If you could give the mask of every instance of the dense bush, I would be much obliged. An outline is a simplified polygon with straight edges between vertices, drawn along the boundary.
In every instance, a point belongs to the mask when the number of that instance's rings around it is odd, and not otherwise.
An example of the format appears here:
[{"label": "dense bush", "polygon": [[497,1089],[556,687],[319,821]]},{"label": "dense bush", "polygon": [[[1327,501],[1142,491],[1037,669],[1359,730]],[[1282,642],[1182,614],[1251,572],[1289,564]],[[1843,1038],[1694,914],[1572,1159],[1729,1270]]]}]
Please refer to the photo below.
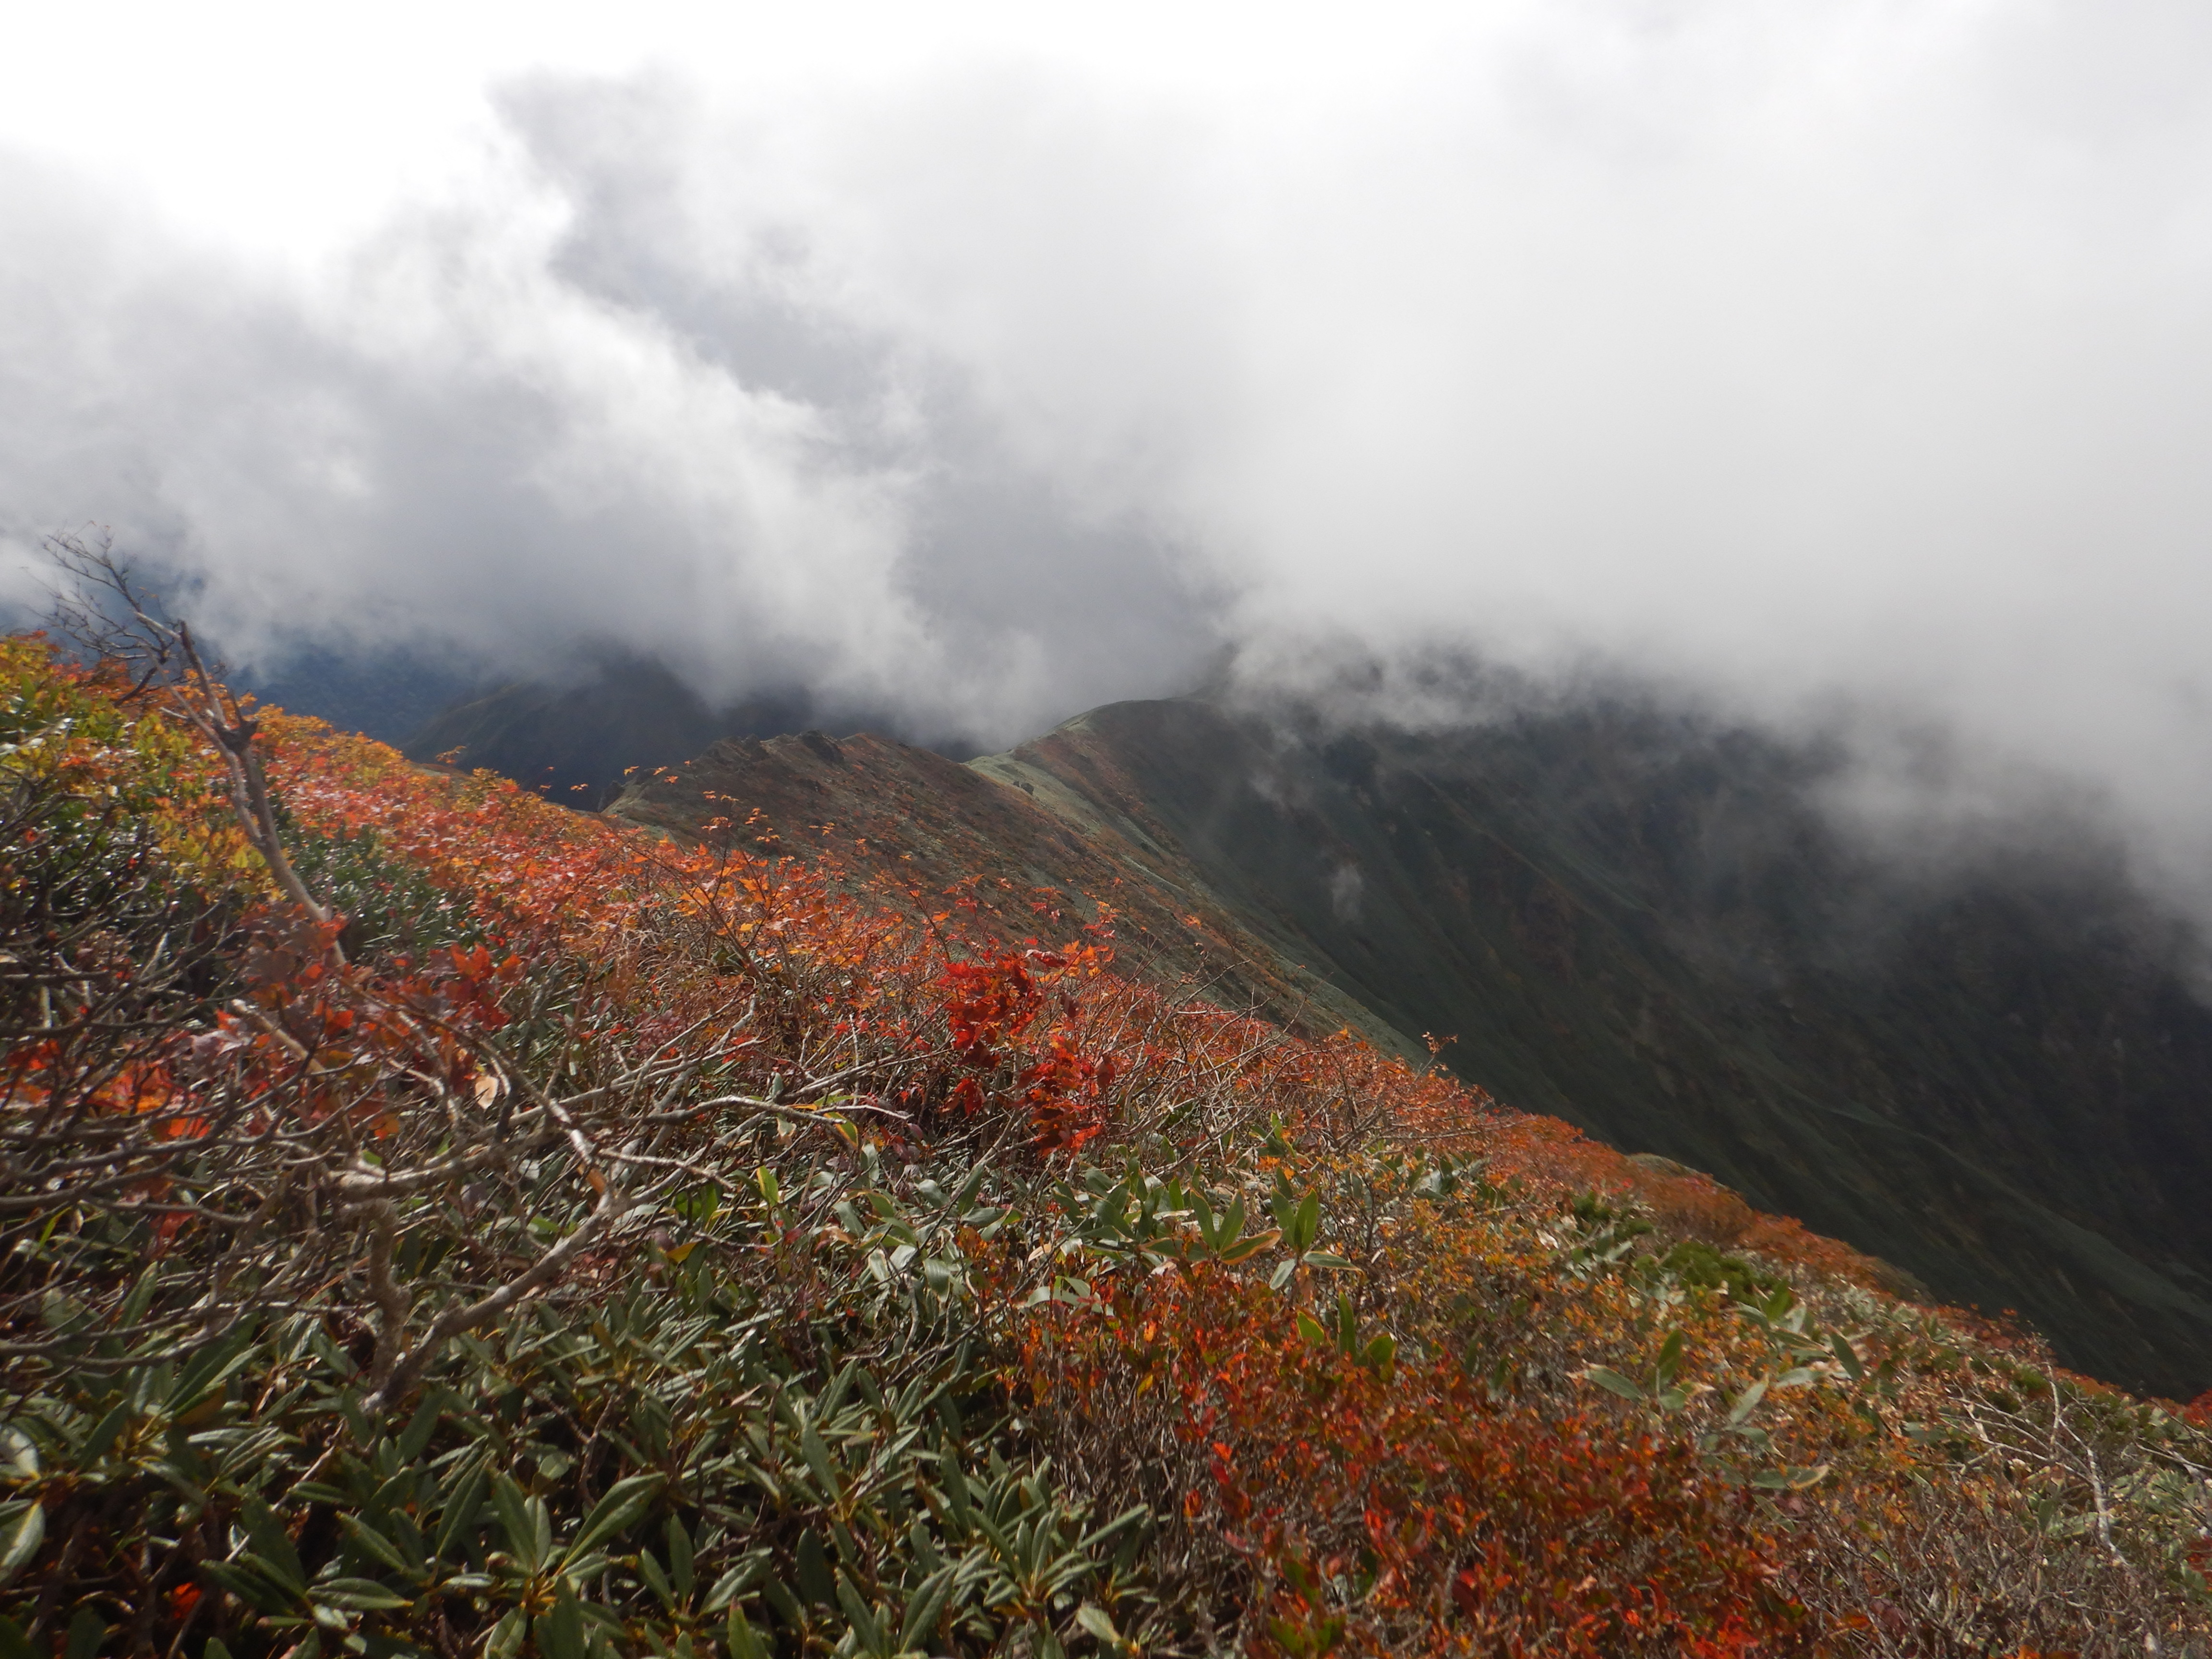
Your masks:
[{"label": "dense bush", "polygon": [[222,758],[146,685],[15,640],[0,649],[6,1075],[0,1115],[0,1649],[16,1656],[611,1655],[1429,1651],[1539,1655],[2181,1653],[2206,1642],[2207,1434],[2185,1415],[2059,1373],[2026,1340],[1890,1297],[1879,1267],[1692,1176],[1654,1170],[1340,1037],[1311,1042],[1116,974],[1102,934],[1006,945],[837,869],[672,845],[274,714],[258,728],[292,864],[328,920],[288,896],[239,818]]}]

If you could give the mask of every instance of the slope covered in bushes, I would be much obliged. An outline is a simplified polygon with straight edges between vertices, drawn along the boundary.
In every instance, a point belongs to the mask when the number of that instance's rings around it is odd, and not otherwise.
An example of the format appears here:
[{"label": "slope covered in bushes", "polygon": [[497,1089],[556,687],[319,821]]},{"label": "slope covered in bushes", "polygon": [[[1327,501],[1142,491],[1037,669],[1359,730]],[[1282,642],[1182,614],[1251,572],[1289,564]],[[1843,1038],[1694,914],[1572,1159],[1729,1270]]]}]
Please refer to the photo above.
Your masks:
[{"label": "slope covered in bushes", "polygon": [[1893,1298],[1875,1265],[1698,1178],[1649,1168],[1341,1036],[1311,1042],[1114,973],[1111,939],[1041,910],[1024,948],[966,927],[963,897],[927,912],[836,866],[692,849],[550,805],[495,778],[433,775],[378,745],[276,714],[229,726],[265,761],[281,842],[314,910],[285,895],[232,787],[240,774],[161,683],[62,665],[33,639],[0,652],[7,1064],[0,1121],[0,1652],[18,1656],[677,1656],[1422,1651],[1576,1655],[2180,1653],[2212,1636],[2203,1578],[2211,1438],[2188,1413],[2081,1382],[2001,1328]]},{"label": "slope covered in bushes", "polygon": [[1113,703],[966,767],[868,734],[718,744],[679,766],[642,769],[610,812],[687,836],[738,799],[791,851],[806,852],[830,823],[849,857],[935,890],[981,873],[1114,902],[1120,963],[1140,975],[1211,973],[1222,996],[1304,1029],[1350,1024],[1382,1048],[1419,1056],[1425,1032],[1455,1034],[1445,1064],[1515,1107],[1558,1115],[1600,1139],[1706,1170],[1753,1200],[1897,1264],[1952,1304],[2017,1309],[2070,1365],[2129,1388],[2189,1398],[2212,1384],[2212,1213],[2200,1191],[2212,1158],[2212,1010],[2203,999],[2204,945],[2091,826],[2054,809],[1913,843],[1852,827],[1845,744],[1721,723],[1651,696],[1583,696],[1415,729],[1355,715],[1358,702],[1247,694]]}]

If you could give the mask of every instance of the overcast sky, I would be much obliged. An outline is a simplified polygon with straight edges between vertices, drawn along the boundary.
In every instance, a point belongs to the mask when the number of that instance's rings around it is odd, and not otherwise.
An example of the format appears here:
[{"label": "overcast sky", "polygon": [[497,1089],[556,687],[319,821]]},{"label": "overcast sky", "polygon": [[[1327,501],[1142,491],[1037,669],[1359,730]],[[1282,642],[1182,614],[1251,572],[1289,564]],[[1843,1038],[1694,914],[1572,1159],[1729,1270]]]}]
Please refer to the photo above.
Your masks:
[{"label": "overcast sky", "polygon": [[198,605],[246,659],[318,644],[433,643],[505,670],[590,641],[658,652],[714,696],[797,682],[846,703],[897,708],[915,734],[1009,741],[1099,700],[1177,690],[1234,643],[1261,672],[1292,673],[1327,650],[1473,649],[1546,672],[1620,664],[1780,718],[1848,696],[1948,721],[1979,751],[2107,788],[2155,857],[2212,871],[2212,11],[2196,3],[1662,3],[1176,5],[53,6],[12,20],[0,73],[0,526],[11,569],[40,532],[92,522],[209,577]]}]

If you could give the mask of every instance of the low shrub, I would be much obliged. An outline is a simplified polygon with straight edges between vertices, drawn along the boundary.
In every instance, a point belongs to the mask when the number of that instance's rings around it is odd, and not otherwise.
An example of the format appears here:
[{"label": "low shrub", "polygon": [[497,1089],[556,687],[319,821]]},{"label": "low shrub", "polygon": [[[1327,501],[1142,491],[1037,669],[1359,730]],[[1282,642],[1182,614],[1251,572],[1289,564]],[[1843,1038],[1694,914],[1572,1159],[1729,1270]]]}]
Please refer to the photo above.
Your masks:
[{"label": "low shrub", "polygon": [[233,764],[148,681],[14,641],[0,647],[4,1083],[0,1114],[0,1659],[664,1655],[1417,1651],[1572,1655],[2141,1653],[2212,1641],[2204,1577],[2212,1438],[2197,1419],[2066,1376],[2023,1336],[1888,1297],[1879,1264],[1749,1208],[1704,1178],[1653,1170],[1340,1036],[1310,1041],[1117,973],[1103,931],[1013,945],[836,865],[676,846],[272,712],[250,717],[299,899],[239,812]]}]

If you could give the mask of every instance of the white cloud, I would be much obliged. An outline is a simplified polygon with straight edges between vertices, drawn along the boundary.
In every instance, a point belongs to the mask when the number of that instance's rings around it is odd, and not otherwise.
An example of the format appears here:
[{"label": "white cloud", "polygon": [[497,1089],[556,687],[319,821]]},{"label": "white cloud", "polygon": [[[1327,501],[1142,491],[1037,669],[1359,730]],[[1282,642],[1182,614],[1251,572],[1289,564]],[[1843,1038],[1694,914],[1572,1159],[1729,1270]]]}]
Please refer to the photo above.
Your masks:
[{"label": "white cloud", "polygon": [[[1533,672],[1621,664],[1778,717],[1854,699],[1952,721],[1970,740],[2108,790],[2169,864],[2203,868],[2212,788],[2204,653],[2212,592],[2212,13],[2159,0],[2009,5],[1838,0],[1787,9],[1590,0],[1368,13],[1140,7],[1097,15],[973,6],[921,24],[896,8],[645,14],[626,34],[576,12],[465,11],[448,44],[406,9],[356,74],[322,60],[333,117],[290,94],[264,131],[182,129],[182,152],[229,161],[231,183],[112,135],[15,166],[0,207],[0,508],[16,532],[97,517],[203,560],[234,625],[445,635],[505,660],[587,635],[664,651],[713,691],[788,677],[904,710],[915,729],[1006,739],[1092,701],[1174,689],[1225,635],[1279,662],[1324,636],[1385,652],[1471,647]],[[340,201],[289,220],[304,158],[317,158]]]}]

